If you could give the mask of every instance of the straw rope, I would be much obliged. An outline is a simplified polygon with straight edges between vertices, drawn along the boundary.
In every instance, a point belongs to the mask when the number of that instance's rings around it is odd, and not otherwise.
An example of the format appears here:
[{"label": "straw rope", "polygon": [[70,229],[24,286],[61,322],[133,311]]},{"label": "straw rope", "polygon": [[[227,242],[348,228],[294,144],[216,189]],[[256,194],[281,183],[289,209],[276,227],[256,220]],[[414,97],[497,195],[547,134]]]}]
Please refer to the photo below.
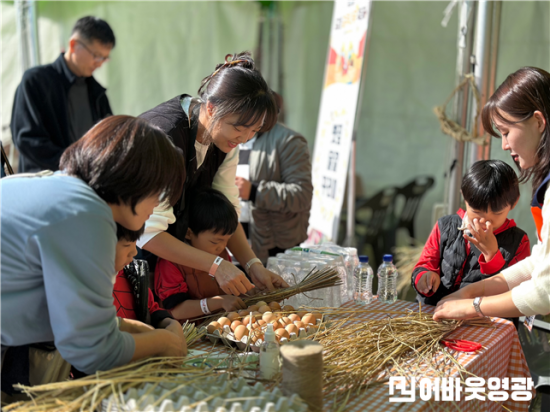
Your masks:
[{"label": "straw rope", "polygon": [[[434,107],[434,112],[439,120],[442,132],[450,136],[460,142],[473,142],[483,147],[486,143],[486,136],[479,136],[477,131],[478,129],[478,124],[482,108],[481,107],[481,101],[479,91],[475,83],[475,78],[473,73],[465,75],[462,81],[453,91],[446,100],[443,105]],[[463,127],[456,122],[448,118],[446,114],[446,106],[457,92],[467,85],[469,84],[476,102],[476,115],[475,115],[473,131],[470,133]]]}]

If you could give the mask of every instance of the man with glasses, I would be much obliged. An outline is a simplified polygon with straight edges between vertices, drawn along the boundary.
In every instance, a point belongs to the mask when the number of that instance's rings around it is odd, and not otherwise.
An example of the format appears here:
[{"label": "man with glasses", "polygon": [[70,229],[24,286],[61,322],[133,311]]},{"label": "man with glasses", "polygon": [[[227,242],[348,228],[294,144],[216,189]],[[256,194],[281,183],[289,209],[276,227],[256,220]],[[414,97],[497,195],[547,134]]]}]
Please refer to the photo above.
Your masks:
[{"label": "man with glasses", "polygon": [[98,121],[112,114],[108,99],[104,89],[92,76],[93,72],[109,59],[110,52],[115,47],[115,35],[106,21],[88,15],[78,20],[73,28],[67,51],[63,53],[51,64],[31,68],[24,73],[23,78],[16,91],[11,121],[12,137],[20,154],[18,172],[35,172],[47,169],[54,171],[58,169],[60,156],[68,146],[80,138]]}]

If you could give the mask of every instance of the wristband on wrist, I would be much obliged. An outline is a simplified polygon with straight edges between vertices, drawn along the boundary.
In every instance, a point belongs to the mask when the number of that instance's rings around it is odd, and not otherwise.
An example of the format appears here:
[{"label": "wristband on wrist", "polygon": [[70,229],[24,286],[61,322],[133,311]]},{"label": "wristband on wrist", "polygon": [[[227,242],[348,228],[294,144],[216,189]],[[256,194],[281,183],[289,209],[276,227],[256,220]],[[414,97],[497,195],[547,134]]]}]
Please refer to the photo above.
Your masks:
[{"label": "wristband on wrist", "polygon": [[207,298],[200,300],[200,305],[201,309],[204,314],[209,314],[211,313],[208,307],[207,302]]},{"label": "wristband on wrist", "polygon": [[222,257],[218,256],[217,256],[212,265],[209,271],[209,275],[213,277],[214,277],[217,270],[220,264],[222,263],[223,259]]},{"label": "wristband on wrist", "polygon": [[258,263],[262,264],[261,260],[257,258],[253,258],[247,262],[245,266],[246,266],[247,273],[249,272],[251,267],[253,264]]}]

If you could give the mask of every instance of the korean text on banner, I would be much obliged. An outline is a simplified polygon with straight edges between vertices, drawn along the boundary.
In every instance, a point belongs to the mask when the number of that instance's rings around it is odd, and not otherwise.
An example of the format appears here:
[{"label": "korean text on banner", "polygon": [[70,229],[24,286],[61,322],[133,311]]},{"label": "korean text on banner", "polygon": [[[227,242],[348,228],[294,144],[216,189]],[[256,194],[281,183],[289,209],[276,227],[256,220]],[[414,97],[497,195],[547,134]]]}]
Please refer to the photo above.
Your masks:
[{"label": "korean text on banner", "polygon": [[309,241],[316,243],[322,237],[336,242],[338,226],[343,200],[349,161],[351,144],[358,99],[361,83],[361,76],[369,18],[371,10],[371,1],[335,1],[333,15],[329,49],[316,135],[312,169],[314,190],[309,231]]}]

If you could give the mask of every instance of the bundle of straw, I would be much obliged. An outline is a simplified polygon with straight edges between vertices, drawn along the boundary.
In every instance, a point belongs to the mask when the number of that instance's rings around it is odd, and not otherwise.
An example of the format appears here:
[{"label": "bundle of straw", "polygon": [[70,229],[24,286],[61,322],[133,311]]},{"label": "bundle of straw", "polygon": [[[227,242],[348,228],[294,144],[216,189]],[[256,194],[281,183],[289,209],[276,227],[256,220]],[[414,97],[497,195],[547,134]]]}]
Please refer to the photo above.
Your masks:
[{"label": "bundle of straw", "polygon": [[[318,333],[315,338],[324,346],[324,373],[326,393],[334,391],[338,403],[345,402],[352,394],[387,378],[394,373],[401,376],[412,376],[425,375],[429,372],[439,376],[449,376],[451,372],[449,368],[456,367],[461,373],[467,373],[448,351],[443,351],[439,342],[448,334],[464,324],[488,326],[490,321],[482,319],[477,319],[466,321],[452,321],[434,322],[431,314],[419,312],[415,313],[396,313],[397,317],[378,320],[372,320],[359,324],[350,322],[350,317],[334,323],[326,330]],[[349,314],[355,311],[342,309]]]},{"label": "bundle of straw", "polygon": [[[186,363],[191,358],[167,357],[161,358],[151,358],[75,380],[30,387],[15,385],[32,398],[32,400],[17,402],[2,407],[2,411],[17,412],[56,411],[61,412],[93,411],[100,410],[102,402],[115,394],[115,399],[121,399],[122,395],[132,388],[138,389],[148,383],[153,385],[152,390],[160,384],[174,383],[175,388],[169,393],[176,392],[185,385],[199,388],[216,373],[210,368],[191,366]],[[244,363],[231,361],[232,353],[226,357],[229,366],[222,368],[218,365],[217,369],[222,369],[234,376],[244,368]],[[161,397],[155,401],[154,406],[158,406],[165,398]]]},{"label": "bundle of straw", "polygon": [[278,290],[265,294],[259,294],[242,300],[249,306],[261,301],[268,303],[275,301],[278,302],[289,298],[298,294],[339,285],[342,284],[338,270],[334,267],[328,267],[320,271],[314,269],[308,273],[302,281],[295,285],[288,288]]},{"label": "bundle of straw", "polygon": [[194,323],[189,323],[189,321],[185,321],[187,322],[182,326],[184,335],[186,339],[187,346],[188,348],[194,344],[194,343],[207,333],[204,329],[199,331],[196,327]]}]

